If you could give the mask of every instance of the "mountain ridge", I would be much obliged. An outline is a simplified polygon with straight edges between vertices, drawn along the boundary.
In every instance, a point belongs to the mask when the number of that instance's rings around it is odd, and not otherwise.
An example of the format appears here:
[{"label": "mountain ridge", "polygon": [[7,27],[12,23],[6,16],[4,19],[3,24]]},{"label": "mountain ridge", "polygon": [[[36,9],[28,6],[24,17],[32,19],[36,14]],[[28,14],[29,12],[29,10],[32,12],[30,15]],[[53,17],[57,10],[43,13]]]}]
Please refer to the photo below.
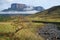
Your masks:
[{"label": "mountain ridge", "polygon": [[35,6],[37,7],[32,6],[29,6],[25,4],[24,4],[15,3],[11,4],[11,7],[7,9],[2,10],[3,12],[12,11],[33,11],[34,10],[39,11],[43,11],[45,9],[41,6]]},{"label": "mountain ridge", "polygon": [[31,19],[29,20],[35,20],[40,21],[53,22],[60,22],[60,6],[55,6],[53,7],[52,7],[48,9],[41,12],[39,12],[35,14],[28,17],[29,18]]}]

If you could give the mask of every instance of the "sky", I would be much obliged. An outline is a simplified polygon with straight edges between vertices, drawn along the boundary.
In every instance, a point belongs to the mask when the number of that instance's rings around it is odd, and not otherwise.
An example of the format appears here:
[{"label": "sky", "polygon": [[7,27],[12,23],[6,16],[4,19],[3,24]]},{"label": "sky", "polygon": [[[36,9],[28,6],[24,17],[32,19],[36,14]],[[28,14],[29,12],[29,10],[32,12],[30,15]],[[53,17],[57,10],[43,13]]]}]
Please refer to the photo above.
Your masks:
[{"label": "sky", "polygon": [[26,4],[32,6],[41,6],[45,8],[46,9],[51,8],[49,7],[60,5],[60,0],[0,0],[0,10],[6,9],[10,7],[12,3],[19,3]]}]

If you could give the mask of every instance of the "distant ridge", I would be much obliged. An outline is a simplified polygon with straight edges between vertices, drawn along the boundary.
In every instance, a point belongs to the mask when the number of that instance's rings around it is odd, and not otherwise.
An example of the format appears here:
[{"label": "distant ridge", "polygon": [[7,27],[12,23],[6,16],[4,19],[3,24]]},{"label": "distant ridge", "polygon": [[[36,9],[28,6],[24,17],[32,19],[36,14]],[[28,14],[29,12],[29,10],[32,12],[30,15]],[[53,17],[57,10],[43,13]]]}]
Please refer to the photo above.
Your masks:
[{"label": "distant ridge", "polygon": [[60,11],[60,4],[59,6],[55,6],[49,9],[48,8],[48,12],[56,11],[54,12],[59,11]]},{"label": "distant ridge", "polygon": [[[37,14],[46,14],[44,15],[48,14],[60,14],[60,5],[56,6],[54,6],[50,8],[40,12],[36,13]],[[53,12],[54,13],[52,13],[52,12]]]},{"label": "distant ridge", "polygon": [[14,11],[23,11],[21,12],[28,11],[35,11],[33,10],[39,11],[43,11],[45,9],[43,7],[39,6],[33,7],[35,6],[29,6],[25,4],[14,3],[10,5],[12,6],[11,7],[7,9],[2,10],[2,12]]},{"label": "distant ridge", "polygon": [[56,6],[55,6],[48,9],[41,12],[39,12],[35,14],[28,17],[29,18],[32,20],[42,21],[49,22],[60,22],[60,5]]}]

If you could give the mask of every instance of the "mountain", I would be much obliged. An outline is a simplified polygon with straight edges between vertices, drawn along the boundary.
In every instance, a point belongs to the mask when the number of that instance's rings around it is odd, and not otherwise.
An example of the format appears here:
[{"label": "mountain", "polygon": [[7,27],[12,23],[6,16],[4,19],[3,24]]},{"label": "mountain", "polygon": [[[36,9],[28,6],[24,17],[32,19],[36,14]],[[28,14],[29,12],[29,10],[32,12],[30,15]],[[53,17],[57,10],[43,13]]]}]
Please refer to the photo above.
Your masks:
[{"label": "mountain", "polygon": [[43,11],[45,9],[43,7],[39,6],[35,7],[34,6],[34,10],[39,11]]},{"label": "mountain", "polygon": [[11,7],[7,9],[2,10],[4,11],[23,11],[23,9],[27,7],[25,4],[20,4],[14,3],[10,5],[12,6]]},{"label": "mountain", "polygon": [[43,11],[45,9],[43,7],[39,6],[35,7],[31,6],[29,6],[25,4],[24,4],[15,3],[11,4],[11,7],[7,9],[2,10],[3,12],[12,11],[33,11],[34,10],[39,11]]},{"label": "mountain", "polygon": [[41,12],[39,12],[35,14],[28,17],[30,20],[35,20],[40,21],[53,22],[60,22],[60,4],[59,6],[55,6],[48,9]]}]

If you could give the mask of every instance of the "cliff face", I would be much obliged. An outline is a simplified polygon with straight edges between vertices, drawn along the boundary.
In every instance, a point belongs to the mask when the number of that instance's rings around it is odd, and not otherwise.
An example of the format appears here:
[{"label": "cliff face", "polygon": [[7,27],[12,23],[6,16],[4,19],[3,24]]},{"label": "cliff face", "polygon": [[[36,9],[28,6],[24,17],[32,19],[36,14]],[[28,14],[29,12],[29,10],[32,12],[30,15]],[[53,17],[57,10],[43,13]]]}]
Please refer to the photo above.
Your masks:
[{"label": "cliff face", "polygon": [[11,5],[11,9],[18,11],[16,10],[20,11],[24,11],[22,10],[27,7],[25,4],[15,4],[17,3]]},{"label": "cliff face", "polygon": [[2,10],[3,12],[12,11],[30,11],[34,10],[39,11],[43,11],[44,9],[44,8],[40,6],[34,7],[28,6],[24,4],[13,3],[12,5],[11,3],[11,7],[7,9]]},{"label": "cliff face", "polygon": [[1,10],[4,11],[23,11],[23,9],[27,7],[25,4],[20,4],[14,3],[10,5],[12,6],[11,7],[7,9]]}]

